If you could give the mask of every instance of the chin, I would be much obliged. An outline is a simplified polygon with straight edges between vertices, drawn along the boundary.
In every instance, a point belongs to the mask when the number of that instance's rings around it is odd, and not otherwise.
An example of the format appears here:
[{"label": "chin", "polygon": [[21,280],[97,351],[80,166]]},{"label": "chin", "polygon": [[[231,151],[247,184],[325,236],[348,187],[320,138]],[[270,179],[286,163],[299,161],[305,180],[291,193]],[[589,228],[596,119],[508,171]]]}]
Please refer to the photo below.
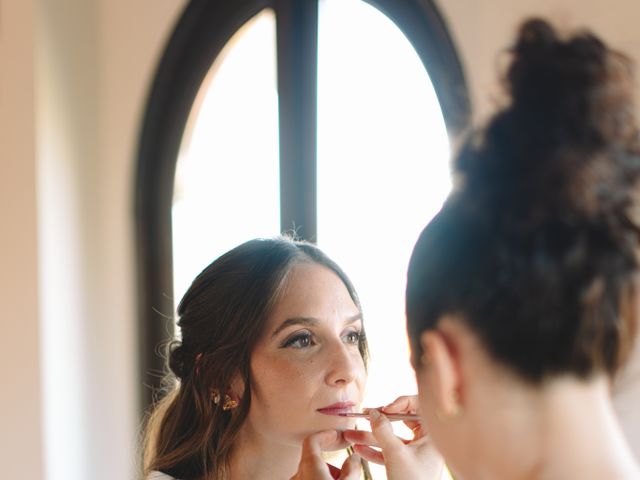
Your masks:
[{"label": "chin", "polygon": [[344,430],[348,429],[352,429],[356,426],[356,422],[354,418],[343,417],[335,416],[326,416],[326,419],[323,419],[323,425],[326,425],[326,429]]}]

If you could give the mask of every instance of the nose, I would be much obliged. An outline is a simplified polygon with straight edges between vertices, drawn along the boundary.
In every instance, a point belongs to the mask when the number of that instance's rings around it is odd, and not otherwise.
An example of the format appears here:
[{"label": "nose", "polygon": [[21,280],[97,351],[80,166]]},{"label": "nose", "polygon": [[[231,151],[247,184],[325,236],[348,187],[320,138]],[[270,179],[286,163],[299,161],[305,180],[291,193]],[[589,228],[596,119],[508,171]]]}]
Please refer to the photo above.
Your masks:
[{"label": "nose", "polygon": [[337,342],[335,346],[328,351],[328,356],[327,361],[328,367],[325,379],[326,383],[330,386],[338,386],[347,385],[355,381],[363,368],[363,361],[358,350],[341,342]]}]

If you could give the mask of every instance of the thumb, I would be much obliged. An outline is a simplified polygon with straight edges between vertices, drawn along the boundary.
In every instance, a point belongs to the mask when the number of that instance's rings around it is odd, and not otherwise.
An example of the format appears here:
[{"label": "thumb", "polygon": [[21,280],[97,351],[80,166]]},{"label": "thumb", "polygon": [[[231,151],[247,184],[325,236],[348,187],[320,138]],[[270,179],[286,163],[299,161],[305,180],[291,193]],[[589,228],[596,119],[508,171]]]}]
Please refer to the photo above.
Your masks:
[{"label": "thumb", "polygon": [[361,459],[358,454],[352,454],[347,458],[343,464],[340,476],[339,477],[340,480],[360,480],[360,475]]},{"label": "thumb", "polygon": [[327,447],[338,441],[341,435],[335,431],[322,431],[305,438],[303,442],[301,456],[297,474],[291,479],[298,479],[313,478],[322,479],[331,478],[329,469],[322,456],[322,449]]},{"label": "thumb", "polygon": [[342,436],[339,432],[332,430],[328,430],[315,433],[306,438],[303,442],[301,459],[321,459],[322,450],[329,449],[341,441]]}]

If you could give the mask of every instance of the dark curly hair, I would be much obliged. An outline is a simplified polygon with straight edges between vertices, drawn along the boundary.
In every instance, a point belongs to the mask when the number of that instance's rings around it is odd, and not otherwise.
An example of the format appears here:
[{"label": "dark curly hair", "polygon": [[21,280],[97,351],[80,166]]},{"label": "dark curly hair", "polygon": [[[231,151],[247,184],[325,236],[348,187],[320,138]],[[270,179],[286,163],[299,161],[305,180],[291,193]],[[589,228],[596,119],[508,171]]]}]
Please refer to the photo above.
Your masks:
[{"label": "dark curly hair", "polygon": [[419,338],[422,331],[435,328],[442,315],[453,314],[462,319],[480,338],[492,356],[534,384],[551,375],[569,373],[585,379],[597,372],[614,373],[629,353],[636,330],[634,281],[638,268],[637,254],[639,226],[637,191],[640,172],[640,145],[634,112],[632,63],[626,56],[610,49],[593,33],[583,32],[563,39],[547,21],[532,18],[521,25],[504,81],[511,103],[493,116],[484,129],[471,133],[455,160],[455,188],[439,213],[421,233],[410,260],[406,295],[407,323],[416,367],[421,350]]}]

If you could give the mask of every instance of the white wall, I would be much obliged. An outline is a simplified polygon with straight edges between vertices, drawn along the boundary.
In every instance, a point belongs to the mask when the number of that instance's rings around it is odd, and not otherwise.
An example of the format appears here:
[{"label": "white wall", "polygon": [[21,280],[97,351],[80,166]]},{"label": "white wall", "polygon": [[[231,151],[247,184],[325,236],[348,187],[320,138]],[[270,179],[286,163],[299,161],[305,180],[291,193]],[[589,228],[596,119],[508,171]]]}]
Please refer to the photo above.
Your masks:
[{"label": "white wall", "polygon": [[[40,279],[42,350],[42,367],[44,394],[44,420],[47,479],[85,479],[92,463],[98,436],[94,430],[95,419],[91,414],[91,380],[99,375],[93,365],[99,356],[91,344],[91,332],[96,308],[92,296],[100,276],[92,250],[98,246],[98,207],[95,191],[97,187],[96,168],[99,161],[98,58],[97,18],[95,2],[69,1],[40,2],[37,11],[36,41],[37,45],[37,106]],[[120,430],[132,427],[126,412],[115,412],[111,409],[108,414],[122,416],[121,420],[112,424]],[[115,462],[116,473],[122,474],[122,462]],[[132,387],[128,386],[122,394],[130,399]]]},{"label": "white wall", "polygon": [[[136,145],[147,92],[160,53],[186,0],[0,0],[0,214],[3,222],[0,237],[0,296],[3,308],[0,376],[7,385],[0,395],[2,422],[0,429],[0,458],[5,478],[68,480],[134,478],[137,390],[133,250],[133,189]],[[462,55],[478,113],[488,112],[495,91],[497,53],[513,36],[515,25],[525,13],[548,14],[570,26],[589,25],[615,45],[640,58],[640,32],[636,27],[640,4],[635,0],[588,1],[570,0],[441,0],[440,5]],[[640,423],[629,395],[635,370],[619,385],[618,407],[640,451]]]}]

